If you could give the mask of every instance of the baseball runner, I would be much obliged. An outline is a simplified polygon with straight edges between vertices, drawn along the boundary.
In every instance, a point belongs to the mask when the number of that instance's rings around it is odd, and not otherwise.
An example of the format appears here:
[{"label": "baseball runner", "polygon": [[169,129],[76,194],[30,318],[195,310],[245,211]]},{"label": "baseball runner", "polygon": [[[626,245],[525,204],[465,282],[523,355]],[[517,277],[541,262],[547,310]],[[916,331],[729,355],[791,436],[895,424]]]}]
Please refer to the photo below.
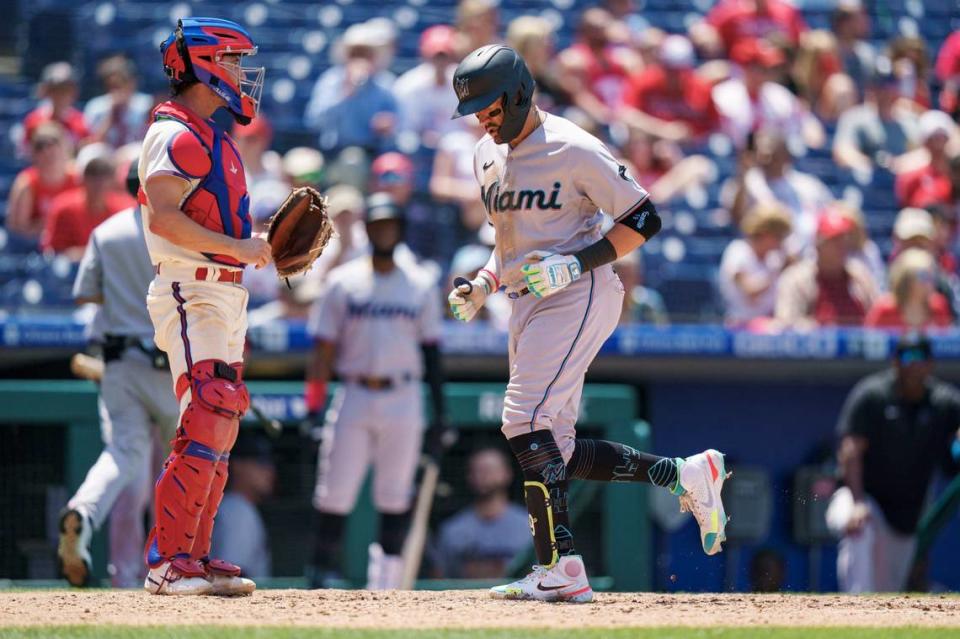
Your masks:
[{"label": "baseball runner", "polygon": [[[454,316],[465,322],[473,318],[488,296],[503,287],[513,302],[509,333],[509,377],[504,404],[502,429],[522,469],[527,504],[538,564],[526,578],[491,590],[494,598],[589,602],[593,595],[581,557],[576,552],[567,510],[568,481],[571,477],[603,481],[643,481],[667,488],[680,497],[681,509],[692,511],[699,525],[704,552],[718,553],[725,538],[726,518],[720,497],[725,474],[723,455],[712,449],[685,459],[657,457],[615,442],[576,439],[575,427],[586,369],[618,322],[624,290],[610,263],[634,250],[660,230],[661,221],[648,195],[600,141],[566,119],[542,111],[531,102],[535,83],[524,61],[512,48],[492,44],[470,53],[458,66],[452,83],[460,103],[453,117],[475,114],[487,134],[476,145],[474,166],[490,224],[495,228],[495,250],[489,261],[472,281],[461,280],[448,298]],[[618,222],[604,237],[599,233],[603,211]]]},{"label": "baseball runner", "polygon": [[180,413],[176,439],[155,487],[155,525],[148,538],[145,557],[149,570],[144,586],[150,593],[178,595],[249,594],[256,584],[240,576],[241,567],[209,556],[212,529],[227,478],[229,452],[237,436],[240,419],[250,402],[242,376],[248,293],[241,283],[245,264],[262,267],[270,261],[270,246],[260,237],[251,237],[251,220],[243,165],[236,146],[225,130],[211,118],[215,110],[225,108],[239,124],[247,124],[256,116],[264,69],[243,68],[241,58],[258,50],[247,32],[234,22],[207,17],[180,20],[175,30],[161,46],[164,69],[170,81],[172,98],[157,107],[144,141],[139,167],[146,242],[156,274],[148,290],[147,303],[158,347],[167,353]]},{"label": "baseball runner", "polygon": [[342,383],[328,410],[320,450],[314,505],[318,512],[315,528],[315,549],[312,581],[317,588],[328,584],[337,571],[344,528],[370,464],[374,467],[373,501],[380,514],[379,542],[370,545],[367,588],[378,590],[399,588],[403,569],[401,554],[407,530],[414,480],[423,438],[424,418],[420,380],[425,378],[430,386],[435,416],[441,416],[431,430],[436,433],[445,413],[442,394],[442,375],[438,345],[441,327],[441,307],[433,279],[407,260],[394,260],[394,252],[403,235],[402,211],[387,193],[376,193],[367,200],[366,225],[373,255],[356,258],[331,272],[325,290],[312,308],[307,329],[315,341],[306,384],[307,409],[316,416],[325,406],[327,380],[335,370]]},{"label": "baseball runner", "polygon": [[[132,208],[116,214],[93,230],[79,267],[73,292],[77,304],[92,303],[100,305],[92,330],[103,342],[104,367],[98,400],[104,449],[61,515],[58,554],[61,571],[72,586],[87,586],[91,575],[90,542],[93,532],[99,529],[110,514],[110,560],[114,587],[130,587],[143,578],[141,554],[144,542],[143,516],[150,500],[150,475],[154,424],[165,442],[174,436],[178,410],[173,394],[165,391],[172,385],[166,358],[152,343],[153,330],[145,303],[145,294],[154,274],[144,242],[140,208]],[[135,196],[139,186],[133,165],[128,186]]]}]

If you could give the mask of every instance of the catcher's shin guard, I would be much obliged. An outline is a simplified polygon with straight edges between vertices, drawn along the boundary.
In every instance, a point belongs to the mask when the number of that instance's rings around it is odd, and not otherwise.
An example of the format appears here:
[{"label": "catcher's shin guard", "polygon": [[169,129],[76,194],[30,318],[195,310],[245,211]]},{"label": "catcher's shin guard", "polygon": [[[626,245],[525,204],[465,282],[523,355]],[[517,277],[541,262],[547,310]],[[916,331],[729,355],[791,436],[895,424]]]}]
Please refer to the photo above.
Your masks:
[{"label": "catcher's shin guard", "polygon": [[[202,544],[196,544],[199,526],[214,487],[221,496],[226,477],[225,469],[218,478],[217,471],[221,463],[226,467],[226,458],[237,437],[240,418],[249,405],[249,395],[236,370],[221,360],[204,360],[194,364],[189,373],[178,381],[177,394],[179,398],[189,388],[192,398],[183,413],[171,453],[155,487],[156,552],[163,559],[180,556],[200,557],[193,550],[209,549],[209,538]],[[212,530],[212,520],[220,501],[218,495],[210,520],[209,532],[204,526],[207,536]]]}]

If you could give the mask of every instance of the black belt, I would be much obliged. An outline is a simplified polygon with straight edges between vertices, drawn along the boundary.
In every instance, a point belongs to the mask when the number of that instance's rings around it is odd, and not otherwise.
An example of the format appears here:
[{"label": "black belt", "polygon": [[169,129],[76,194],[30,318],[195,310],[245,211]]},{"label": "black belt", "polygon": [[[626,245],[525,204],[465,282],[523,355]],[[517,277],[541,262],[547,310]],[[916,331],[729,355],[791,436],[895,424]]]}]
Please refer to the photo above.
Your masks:
[{"label": "black belt", "polygon": [[398,377],[378,377],[356,376],[348,376],[343,378],[345,382],[358,385],[370,390],[389,390],[403,383],[411,382],[414,377],[411,373],[407,373]]},{"label": "black belt", "polygon": [[166,353],[156,348],[145,346],[142,339],[138,337],[104,334],[103,355],[104,363],[108,363],[122,358],[125,351],[131,348],[136,348],[150,357],[153,368],[165,370],[170,366]]}]

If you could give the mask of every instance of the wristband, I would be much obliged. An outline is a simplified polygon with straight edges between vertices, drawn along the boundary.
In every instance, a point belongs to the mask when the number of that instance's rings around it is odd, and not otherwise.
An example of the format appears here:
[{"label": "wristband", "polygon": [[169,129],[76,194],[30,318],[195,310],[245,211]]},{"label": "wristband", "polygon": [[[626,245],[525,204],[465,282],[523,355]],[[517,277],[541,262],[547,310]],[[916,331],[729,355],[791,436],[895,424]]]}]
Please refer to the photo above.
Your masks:
[{"label": "wristband", "polygon": [[616,248],[605,236],[593,244],[579,251],[572,256],[579,261],[581,268],[581,272],[586,272],[617,260]]},{"label": "wristband", "polygon": [[490,270],[483,268],[477,273],[477,280],[481,281],[485,284],[487,296],[499,289],[499,282],[495,275]]},{"label": "wristband", "polygon": [[308,414],[317,414],[321,412],[325,406],[327,397],[327,382],[319,379],[306,380],[304,396]]}]

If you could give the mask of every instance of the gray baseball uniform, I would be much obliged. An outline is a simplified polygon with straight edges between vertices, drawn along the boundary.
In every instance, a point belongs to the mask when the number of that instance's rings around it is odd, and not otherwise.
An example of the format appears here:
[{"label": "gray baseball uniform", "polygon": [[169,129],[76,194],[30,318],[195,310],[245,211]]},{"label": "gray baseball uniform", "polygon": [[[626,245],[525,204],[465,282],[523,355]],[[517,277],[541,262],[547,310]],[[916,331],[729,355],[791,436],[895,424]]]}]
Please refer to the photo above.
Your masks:
[{"label": "gray baseball uniform", "polygon": [[496,232],[496,267],[509,295],[515,298],[510,325],[509,353],[510,377],[504,402],[503,431],[508,438],[536,429],[551,429],[566,462],[574,449],[575,427],[586,369],[617,324],[625,290],[610,265],[595,269],[556,294],[540,300],[529,294],[517,297],[523,287],[520,270],[526,254],[537,249],[559,254],[571,254],[599,240],[604,212],[618,221],[641,205],[649,195],[614,158],[602,142],[564,118],[544,113],[544,122],[516,147],[495,144],[488,134],[476,146],[474,165],[488,217]]},{"label": "gray baseball uniform", "polygon": [[[408,509],[421,445],[424,422],[420,380],[424,371],[420,344],[439,341],[441,330],[441,307],[433,280],[401,260],[389,274],[375,273],[369,256],[361,257],[331,271],[324,291],[311,310],[308,331],[314,339],[332,342],[337,346],[335,369],[343,382],[328,409],[321,447],[314,506],[324,512],[343,515],[351,512],[370,463],[374,465],[374,503],[381,513],[403,513]],[[390,380],[391,387],[374,390],[364,383],[370,380]]]},{"label": "gray baseball uniform", "polygon": [[[143,350],[134,347],[125,349],[119,358],[106,363],[98,400],[104,450],[67,506],[88,516],[94,528],[98,530],[111,512],[110,557],[114,586],[133,587],[143,580],[142,551],[144,544],[143,516],[151,496],[152,424],[156,425],[164,442],[173,437],[178,416],[178,408],[168,370],[154,368],[151,358]],[[96,228],[90,238],[75,281],[73,292],[75,298],[103,298],[95,320],[94,334],[138,339],[146,346],[152,346],[153,327],[146,309],[146,291],[155,274],[145,246],[140,210],[136,208],[118,213]]]}]

